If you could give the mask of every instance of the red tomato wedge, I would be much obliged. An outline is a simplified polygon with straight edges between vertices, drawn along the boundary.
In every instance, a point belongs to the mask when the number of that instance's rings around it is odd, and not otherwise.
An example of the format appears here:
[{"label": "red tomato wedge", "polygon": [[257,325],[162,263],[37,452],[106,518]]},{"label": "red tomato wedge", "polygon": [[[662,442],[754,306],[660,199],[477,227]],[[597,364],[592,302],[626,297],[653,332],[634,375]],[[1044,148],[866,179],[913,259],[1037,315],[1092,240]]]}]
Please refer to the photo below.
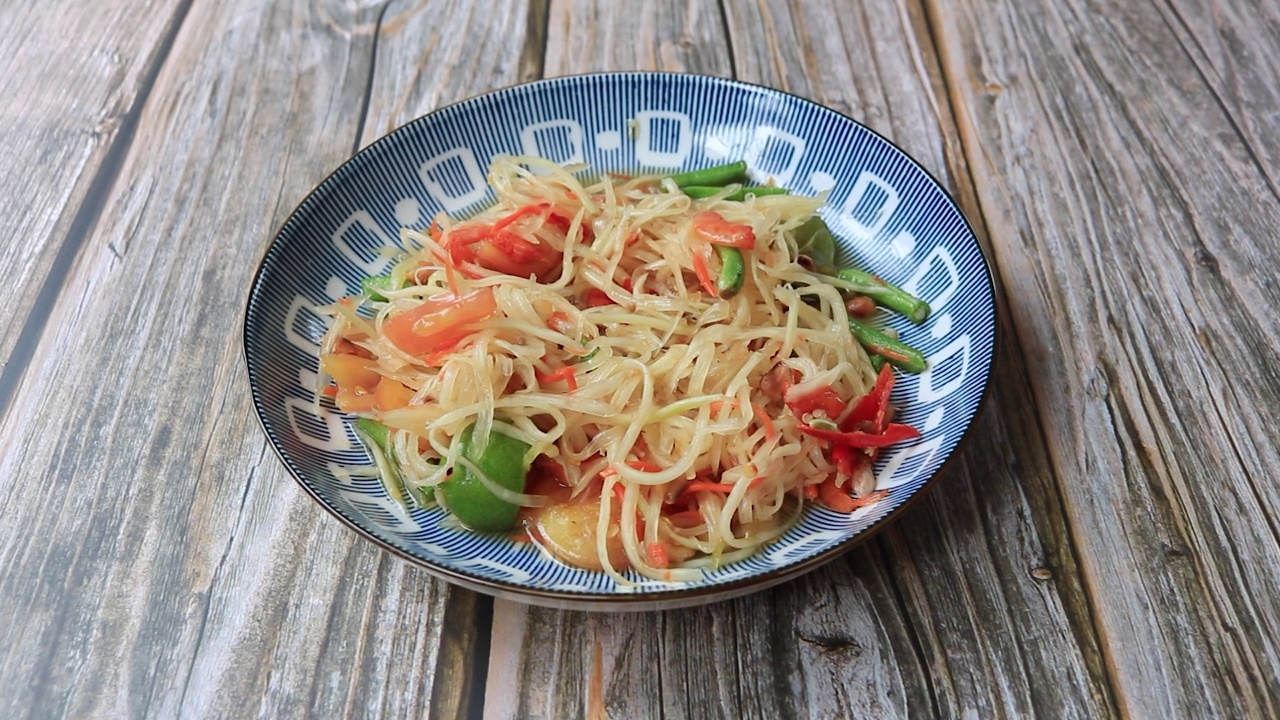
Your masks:
[{"label": "red tomato wedge", "polygon": [[535,235],[536,229],[547,224],[563,233],[568,231],[568,224],[563,217],[553,212],[547,203],[523,206],[492,224],[462,224],[448,231],[441,241],[448,251],[451,264],[461,270],[468,263],[501,273],[523,277],[533,274],[541,278],[561,265],[563,254]]},{"label": "red tomato wedge", "polygon": [[444,350],[455,345],[470,335],[473,331],[470,325],[491,316],[498,311],[492,288],[484,287],[462,295],[442,294],[429,298],[415,308],[392,316],[384,323],[383,328],[386,338],[405,352],[415,356]]},{"label": "red tomato wedge", "polygon": [[695,215],[692,222],[694,232],[708,242],[719,245],[728,246],[744,249],[754,249],[756,239],[753,230],[749,225],[730,222],[718,213],[710,211],[702,211]]}]

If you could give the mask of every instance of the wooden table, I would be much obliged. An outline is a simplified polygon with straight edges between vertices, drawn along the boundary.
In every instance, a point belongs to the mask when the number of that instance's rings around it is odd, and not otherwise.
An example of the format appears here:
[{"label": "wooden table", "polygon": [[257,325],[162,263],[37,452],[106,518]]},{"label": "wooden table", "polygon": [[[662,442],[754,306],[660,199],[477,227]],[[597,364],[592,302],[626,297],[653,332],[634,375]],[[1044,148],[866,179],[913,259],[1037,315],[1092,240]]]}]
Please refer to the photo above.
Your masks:
[{"label": "wooden table", "polygon": [[[7,296],[0,326],[0,717],[638,717],[1275,717],[1280,714],[1280,313],[1280,4],[1239,0],[1173,0],[605,1],[49,0],[0,10],[0,190],[0,282]],[[652,614],[597,615],[526,608],[453,588],[353,535],[301,493],[269,448],[253,414],[238,338],[248,283],[274,231],[307,191],[364,144],[441,104],[537,77],[612,69],[659,69],[731,76],[799,93],[863,121],[901,145],[951,188],[987,245],[999,273],[1003,339],[992,396],[971,443],[936,490],[890,529],[824,569],[774,590],[712,607]]]}]

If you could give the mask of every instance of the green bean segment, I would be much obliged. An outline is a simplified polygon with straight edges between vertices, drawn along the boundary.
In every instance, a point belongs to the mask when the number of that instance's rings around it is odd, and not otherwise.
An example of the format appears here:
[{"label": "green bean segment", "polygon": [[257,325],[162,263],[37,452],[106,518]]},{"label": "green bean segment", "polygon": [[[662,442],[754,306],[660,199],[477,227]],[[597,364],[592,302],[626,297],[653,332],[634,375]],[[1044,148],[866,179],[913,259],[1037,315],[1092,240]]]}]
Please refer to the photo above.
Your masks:
[{"label": "green bean segment", "polygon": [[926,360],[920,351],[856,320],[849,319],[850,331],[869,354],[879,355],[898,368],[911,373],[920,373],[926,369]]},{"label": "green bean segment", "polygon": [[679,187],[683,188],[687,186],[715,186],[722,187],[731,183],[744,181],[746,178],[747,164],[744,160],[736,162],[672,175],[670,179]]},{"label": "green bean segment", "polygon": [[[789,194],[789,190],[781,187],[753,186],[745,186],[726,195],[723,199],[729,201],[745,201],[748,196],[784,195]],[[680,190],[690,197],[695,199],[708,198],[724,191],[725,187],[703,186],[683,186]]]},{"label": "green bean segment", "polygon": [[721,261],[721,269],[717,279],[716,286],[722,299],[727,299],[735,295],[742,289],[745,273],[745,266],[743,254],[738,248],[720,245],[713,245]]},{"label": "green bean segment", "polygon": [[870,273],[852,268],[838,270],[837,275],[841,279],[858,285],[856,292],[868,296],[878,304],[887,307],[904,315],[913,323],[920,324],[929,316],[931,309],[928,303]]}]

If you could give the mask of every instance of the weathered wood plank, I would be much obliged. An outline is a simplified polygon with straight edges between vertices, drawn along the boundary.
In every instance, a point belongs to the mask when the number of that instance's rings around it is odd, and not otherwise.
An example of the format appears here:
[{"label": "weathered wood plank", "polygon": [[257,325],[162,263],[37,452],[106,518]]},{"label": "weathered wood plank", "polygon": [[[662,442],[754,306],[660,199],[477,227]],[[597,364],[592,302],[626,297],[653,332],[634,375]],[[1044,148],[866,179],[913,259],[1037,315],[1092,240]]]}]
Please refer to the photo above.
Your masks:
[{"label": "weathered wood plank", "polygon": [[[238,342],[244,293],[271,234],[299,199],[350,153],[358,138],[371,72],[377,88],[366,129],[397,121],[387,89],[401,85],[441,101],[516,79],[524,23],[500,24],[497,9],[521,16],[521,4],[391,5],[244,1],[194,4],[139,120],[138,137],[102,214],[49,321],[49,329],[0,429],[0,497],[6,512],[0,542],[0,716],[140,717],[423,716],[432,702],[441,716],[464,714],[477,597],[454,590],[355,537],[299,491],[265,444],[250,405]],[[465,58],[469,76],[416,78],[397,62],[425,44],[441,57]],[[480,12],[494,21],[485,53],[456,28]],[[402,112],[415,115],[424,105],[410,101]],[[371,68],[377,36],[378,69]]]},{"label": "weathered wood plank", "polygon": [[44,324],[28,321],[34,306],[42,306],[37,315],[42,318],[58,294],[78,247],[88,234],[136,129],[137,115],[188,4],[180,0],[153,0],[139,3],[123,3],[86,12],[79,2],[56,2],[6,7],[0,38],[0,116],[4,118],[4,142],[0,144],[0,193],[9,208],[0,218],[0,286],[9,290],[11,299],[0,320],[0,413],[13,394]]},{"label": "weathered wood plank", "polygon": [[550,4],[544,73],[549,76],[590,72],[633,70],[655,70],[694,73],[727,77],[732,75],[732,62],[718,2],[714,0],[694,0],[690,2],[662,1],[628,4],[579,0],[552,0]]},{"label": "weathered wood plank", "polygon": [[1280,490],[1270,479],[1280,459],[1275,432],[1280,396],[1280,321],[1273,310],[1280,298],[1273,268],[1280,264],[1274,133],[1280,114],[1275,88],[1279,22],[1275,6],[1226,1],[1197,5],[1034,0],[1030,2],[928,3],[959,124],[1009,295],[1018,338],[1030,357],[1029,374],[1121,710],[1135,717],[1275,717],[1280,710],[1280,607],[1272,600],[1280,581]]},{"label": "weathered wood plank", "polygon": [[[711,607],[649,615],[595,616],[496,603],[486,717],[578,717],[602,711],[611,717],[814,717],[998,716],[1097,717],[1112,711],[1105,675],[1042,438],[1038,434],[1017,344],[1005,343],[994,396],[975,435],[938,489],[889,533],[801,580],[761,594]],[[918,4],[852,7],[835,3],[761,3],[725,3],[738,77],[806,95],[865,121],[901,144],[963,198],[973,196],[922,13]],[[599,35],[615,32],[597,17],[588,30]],[[598,68],[585,63],[571,66],[575,72]]]}]

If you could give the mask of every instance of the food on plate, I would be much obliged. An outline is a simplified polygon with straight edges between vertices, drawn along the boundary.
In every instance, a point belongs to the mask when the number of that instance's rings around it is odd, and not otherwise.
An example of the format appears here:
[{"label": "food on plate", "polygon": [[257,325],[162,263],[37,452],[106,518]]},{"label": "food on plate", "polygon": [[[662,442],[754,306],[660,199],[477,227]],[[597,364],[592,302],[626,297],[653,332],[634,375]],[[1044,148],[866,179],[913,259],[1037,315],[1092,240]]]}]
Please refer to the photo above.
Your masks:
[{"label": "food on plate", "polygon": [[407,252],[385,276],[364,280],[360,292],[325,308],[335,319],[322,344],[320,384],[339,409],[357,417],[352,427],[368,448],[390,497],[410,508],[440,504],[464,527],[525,537],[567,564],[607,573],[622,582],[628,567],[643,577],[673,581],[697,580],[704,569],[746,557],[787,531],[810,501],[847,513],[878,501],[872,462],[882,447],[918,436],[916,429],[896,422],[889,398],[896,371],[919,372],[926,366],[922,354],[868,322],[882,306],[922,323],[929,306],[868,272],[835,268],[834,237],[818,213],[826,199],[791,195],[781,188],[748,186],[746,164],[739,162],[667,177],[608,175],[585,182],[581,168],[565,168],[535,157],[499,157],[489,170],[496,203],[465,221],[438,215],[424,231],[402,230]]}]

